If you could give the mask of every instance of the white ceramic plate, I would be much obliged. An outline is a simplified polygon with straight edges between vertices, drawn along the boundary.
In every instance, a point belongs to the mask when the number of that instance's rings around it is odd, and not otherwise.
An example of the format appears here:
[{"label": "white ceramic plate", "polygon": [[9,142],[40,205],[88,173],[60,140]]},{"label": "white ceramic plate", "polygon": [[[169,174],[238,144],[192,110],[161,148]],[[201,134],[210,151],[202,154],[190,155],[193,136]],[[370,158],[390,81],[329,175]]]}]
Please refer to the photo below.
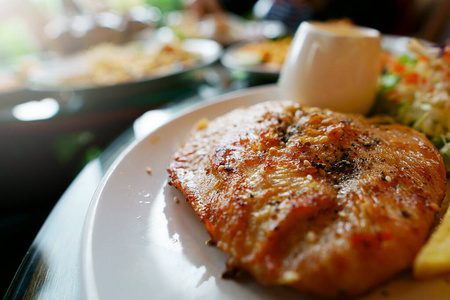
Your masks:
[{"label": "white ceramic plate", "polygon": [[[412,37],[393,35],[383,35],[382,40],[382,48],[396,54],[412,53],[408,50],[408,43],[411,41]],[[424,44],[429,46],[433,46],[434,44],[428,41],[422,39],[418,39],[420,42]]]},{"label": "white ceramic plate", "polygon": [[[146,137],[130,146],[115,162],[106,174],[94,196],[88,212],[82,237],[81,268],[83,293],[86,299],[184,299],[308,299],[306,295],[289,288],[279,287],[264,287],[251,279],[238,282],[221,278],[228,255],[216,248],[204,245],[209,237],[204,226],[179,191],[167,184],[168,174],[166,170],[171,155],[184,140],[192,127],[199,119],[205,117],[212,119],[237,107],[251,105],[261,101],[278,99],[277,86],[271,85],[246,90],[229,94],[182,114],[155,130]],[[450,283],[443,280],[421,282],[413,281],[407,274],[392,281],[369,294],[363,299],[450,299]],[[153,170],[150,176],[146,171],[147,166]],[[181,201],[177,204],[173,197],[178,197]]]},{"label": "white ceramic plate", "polygon": [[[83,91],[116,89],[119,88],[123,89],[130,87],[129,92],[138,85],[159,85],[164,81],[174,81],[174,76],[182,75],[187,72],[213,63],[218,60],[222,53],[222,46],[215,41],[204,39],[187,39],[182,41],[181,45],[182,49],[188,52],[199,54],[201,58],[193,66],[182,68],[165,69],[157,75],[143,77],[135,80],[111,85],[72,85],[64,82],[69,78],[86,74],[88,66],[80,54],[47,61],[32,71],[29,76],[28,83],[30,89],[41,91],[53,91],[68,90]],[[153,43],[159,43],[158,40]]]}]

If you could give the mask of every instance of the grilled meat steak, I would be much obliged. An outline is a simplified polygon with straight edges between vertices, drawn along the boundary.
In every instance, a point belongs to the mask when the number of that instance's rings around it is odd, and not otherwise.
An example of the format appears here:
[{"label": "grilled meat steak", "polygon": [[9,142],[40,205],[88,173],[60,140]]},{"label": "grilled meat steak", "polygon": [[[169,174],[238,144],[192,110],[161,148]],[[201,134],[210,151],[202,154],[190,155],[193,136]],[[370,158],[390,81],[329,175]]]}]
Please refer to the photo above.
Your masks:
[{"label": "grilled meat steak", "polygon": [[323,296],[353,295],[362,293],[409,266],[428,235],[445,192],[446,174],[441,156],[425,136],[407,127],[395,124],[384,125],[363,117],[314,108],[303,107],[289,101],[272,101],[234,110],[210,122],[206,128],[193,130],[188,140],[174,155],[168,168],[170,176],[169,183],[182,191],[201,219],[218,248],[231,254],[228,265],[246,270],[261,282],[268,285],[289,285],[301,290]]}]

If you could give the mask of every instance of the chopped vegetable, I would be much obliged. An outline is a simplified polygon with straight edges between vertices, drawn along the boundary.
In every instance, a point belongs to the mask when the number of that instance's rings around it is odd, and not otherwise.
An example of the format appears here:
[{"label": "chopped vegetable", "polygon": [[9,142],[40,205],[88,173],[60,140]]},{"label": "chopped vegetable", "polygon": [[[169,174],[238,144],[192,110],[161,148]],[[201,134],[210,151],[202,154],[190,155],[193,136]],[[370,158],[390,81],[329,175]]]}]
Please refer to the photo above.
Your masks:
[{"label": "chopped vegetable", "polygon": [[411,53],[398,56],[391,54],[386,55],[385,70],[380,78],[379,87],[379,111],[391,115],[399,122],[412,127],[428,136],[442,154],[447,170],[450,171],[450,45],[444,48],[427,46],[414,39],[408,45]]}]

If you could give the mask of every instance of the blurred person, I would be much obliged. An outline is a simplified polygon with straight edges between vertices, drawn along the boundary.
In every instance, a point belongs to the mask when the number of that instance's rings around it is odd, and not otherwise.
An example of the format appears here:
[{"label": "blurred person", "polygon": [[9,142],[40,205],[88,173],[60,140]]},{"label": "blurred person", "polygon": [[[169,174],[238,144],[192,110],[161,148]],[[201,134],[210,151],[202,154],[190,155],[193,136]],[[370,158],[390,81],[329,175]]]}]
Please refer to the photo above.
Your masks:
[{"label": "blurred person", "polygon": [[266,18],[270,20],[282,20],[291,32],[295,32],[301,22],[309,20],[324,21],[339,19],[348,19],[358,25],[374,28],[384,33],[393,32],[395,23],[400,11],[398,1],[388,0],[365,1],[357,0],[274,0],[274,4],[269,11]]},{"label": "blurred person", "polygon": [[450,0],[416,0],[414,5],[411,10],[412,17],[409,19],[420,20],[420,22],[413,23],[414,27],[407,27],[410,31],[414,32],[417,37],[441,44],[450,43]]},{"label": "blurred person", "polygon": [[203,18],[205,16],[209,14],[220,14],[228,12],[233,13],[237,15],[245,15],[251,12],[252,8],[256,4],[257,0],[200,0],[191,0],[187,2],[187,9],[199,18]]},{"label": "blurred person", "polygon": [[301,22],[309,20],[324,21],[336,19],[349,19],[356,25],[374,28],[385,34],[411,35],[438,42],[439,37],[449,24],[450,0],[377,0],[372,1],[350,0],[231,0],[194,0],[189,2],[188,9],[201,17],[209,13],[218,13],[222,14],[227,11],[242,15],[246,13],[254,6],[264,2],[265,7],[269,7],[264,15],[258,17],[270,20],[277,20],[284,23],[291,33],[295,32]]},{"label": "blurred person", "polygon": [[[293,33],[302,21],[309,20],[316,20],[325,21],[331,19],[337,19],[348,18],[358,25],[370,27],[378,29],[383,32],[391,31],[398,11],[397,1],[387,0],[367,1],[353,0],[263,0],[265,3],[270,2],[270,8],[264,17],[265,19],[282,21]],[[201,17],[209,13],[221,13],[228,11],[242,15],[252,8],[259,1],[249,0],[193,0],[188,5],[189,10]]]},{"label": "blurred person", "polygon": [[[244,0],[240,4],[235,0],[189,0],[186,6],[186,10],[190,17],[190,23],[194,23],[205,18],[209,18],[213,21],[209,27],[210,32],[208,37],[217,41],[223,45],[228,45],[236,41],[235,34],[230,26],[229,19],[229,13],[234,13],[240,15],[245,13],[244,6],[250,11],[256,1],[249,0],[248,3]],[[237,3],[240,10],[234,10],[233,8]],[[247,5],[243,4],[247,3]]]}]

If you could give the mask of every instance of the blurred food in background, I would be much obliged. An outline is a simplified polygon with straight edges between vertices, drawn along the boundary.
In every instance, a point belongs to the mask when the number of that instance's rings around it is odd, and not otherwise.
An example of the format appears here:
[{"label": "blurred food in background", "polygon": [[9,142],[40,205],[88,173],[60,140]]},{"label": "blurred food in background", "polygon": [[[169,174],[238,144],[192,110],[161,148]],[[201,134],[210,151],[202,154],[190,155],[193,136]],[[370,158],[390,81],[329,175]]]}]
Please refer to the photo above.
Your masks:
[{"label": "blurred food in background", "polygon": [[75,86],[109,85],[144,79],[151,76],[155,76],[165,74],[188,67],[193,66],[200,58],[198,54],[185,51],[179,41],[175,41],[168,43],[154,43],[147,46],[139,42],[129,43],[121,46],[108,43],[99,44],[84,51],[79,54],[86,68],[80,75],[70,76],[61,79],[61,85],[66,86]]},{"label": "blurred food in background", "polygon": [[0,94],[14,91],[22,89],[24,85],[22,81],[14,72],[2,71],[4,72],[0,72]]},{"label": "blurred food in background", "polygon": [[245,43],[236,49],[232,54],[235,64],[242,66],[264,66],[265,69],[274,71],[275,72],[279,72],[284,61],[292,41],[292,36],[288,36],[277,39],[265,39],[263,40]]},{"label": "blurred food in background", "polygon": [[89,49],[103,43],[123,45],[136,40],[147,40],[158,28],[168,27],[180,38],[203,38],[215,40],[226,46],[247,41],[255,41],[280,38],[292,32],[302,20],[325,20],[346,18],[357,25],[374,27],[381,30],[383,34],[397,34],[414,35],[436,42],[442,42],[444,37],[448,37],[450,0],[368,1],[364,4],[359,1],[323,0],[196,0],[189,1],[173,0],[28,0],[4,0],[0,5],[0,67],[16,63],[28,56],[33,56],[39,59],[48,59],[57,56],[65,56]]},{"label": "blurred food in background", "polygon": [[[363,4],[358,1],[325,0],[321,1],[305,0],[206,0],[210,4],[217,1],[219,9],[195,13],[191,9],[194,2],[173,0],[3,0],[0,5],[0,105],[11,109],[20,103],[38,99],[33,95],[18,94],[8,98],[4,95],[31,88],[27,84],[31,73],[40,67],[48,67],[44,64],[56,58],[64,59],[81,54],[88,63],[89,72],[81,73],[82,65],[76,65],[80,72],[74,77],[58,82],[62,86],[71,83],[75,85],[97,84],[112,85],[153,75],[157,68],[161,72],[194,65],[197,58],[191,53],[184,52],[177,43],[164,46],[151,53],[136,45],[143,41],[148,41],[161,29],[168,36],[175,36],[182,41],[186,38],[198,37],[215,40],[235,51],[234,62],[248,70],[252,67],[262,67],[256,72],[277,74],[290,44],[289,29],[294,17],[296,22],[309,19],[325,19],[346,18],[357,25],[372,26],[383,25],[382,33],[415,35],[439,43],[449,36],[449,0],[372,1]],[[71,104],[71,112],[79,112],[77,105],[87,105],[82,101],[77,101],[77,97],[62,97],[68,101],[60,101],[61,107]],[[416,108],[412,102],[401,100],[409,105],[409,113],[401,113],[402,118],[410,118]],[[62,96],[41,94],[42,99]],[[445,139],[439,138],[447,146],[449,137],[444,133]],[[292,15],[290,8],[294,8],[301,13]],[[416,106],[421,108],[429,107],[429,103]],[[160,65],[171,66],[161,70]]]},{"label": "blurred food in background", "polygon": [[[288,35],[278,38],[271,38],[273,39],[266,38],[255,41],[244,43],[234,51],[233,58],[236,64],[244,66],[258,65],[262,65],[268,70],[272,70],[276,72],[280,71],[292,41],[292,35]],[[337,24],[352,26],[353,22],[348,19],[337,20],[331,19],[326,22]]]},{"label": "blurred food in background", "polygon": [[[267,37],[239,43],[232,45],[226,49],[224,54],[221,59],[222,64],[231,70],[236,71],[240,71],[240,73],[247,73],[258,74],[258,76],[264,76],[267,78],[277,78],[284,62],[292,42],[293,34],[285,33],[283,36],[275,38],[269,38]],[[349,19],[346,18],[342,19],[330,19],[325,22],[341,25],[352,26],[355,24]]]},{"label": "blurred food in background", "polygon": [[172,94],[176,95],[190,86],[193,90],[205,81],[205,67],[214,64],[219,58],[222,52],[222,46],[215,41],[204,39],[186,39],[180,40],[167,28],[159,28],[152,39],[135,41],[121,45],[106,43],[93,46],[89,49],[73,54],[44,61],[30,71],[28,75],[27,86],[30,90],[43,93],[53,92],[70,94],[63,103],[75,114],[79,114],[83,111],[96,110],[108,110],[116,108],[133,108],[136,103],[140,103],[140,109],[144,111],[147,105],[171,100],[167,95]]},{"label": "blurred food in background", "polygon": [[408,44],[409,53],[399,54],[386,52],[384,60],[384,71],[380,78],[380,96],[378,100],[377,113],[386,113],[394,117],[397,121],[413,128],[427,135],[440,151],[443,157],[448,172],[450,169],[450,51],[450,45],[443,47],[424,44],[413,38]]}]

